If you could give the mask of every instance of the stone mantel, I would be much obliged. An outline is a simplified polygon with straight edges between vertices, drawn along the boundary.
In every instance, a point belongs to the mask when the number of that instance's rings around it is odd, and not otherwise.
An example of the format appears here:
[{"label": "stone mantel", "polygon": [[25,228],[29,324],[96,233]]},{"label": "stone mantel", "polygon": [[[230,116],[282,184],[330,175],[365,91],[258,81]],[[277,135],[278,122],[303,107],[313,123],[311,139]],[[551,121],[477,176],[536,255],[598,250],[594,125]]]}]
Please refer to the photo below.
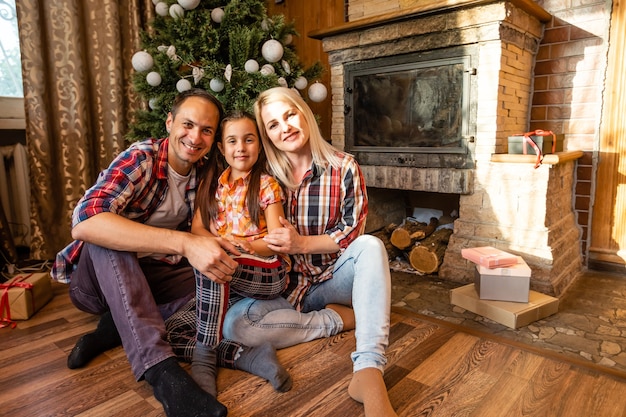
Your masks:
[{"label": "stone mantel", "polygon": [[[388,13],[369,18],[361,19],[353,22],[349,22],[329,28],[322,29],[309,32],[308,36],[314,39],[322,39],[338,35],[365,30],[383,25],[400,22],[411,19],[415,19],[427,15],[447,13],[460,8],[479,6],[503,1],[501,0],[429,0],[420,3],[420,5],[407,9],[396,12]],[[547,22],[551,20],[552,16],[532,0],[507,0],[507,2],[526,12],[541,22]]]}]

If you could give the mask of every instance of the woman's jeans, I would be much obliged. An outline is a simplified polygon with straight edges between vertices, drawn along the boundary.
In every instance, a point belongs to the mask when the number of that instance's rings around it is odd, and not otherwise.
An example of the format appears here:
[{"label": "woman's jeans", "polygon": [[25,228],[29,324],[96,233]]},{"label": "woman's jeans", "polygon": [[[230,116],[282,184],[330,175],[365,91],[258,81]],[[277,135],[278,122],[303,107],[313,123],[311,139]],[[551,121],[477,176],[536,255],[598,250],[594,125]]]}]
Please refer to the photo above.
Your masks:
[{"label": "woman's jeans", "polygon": [[186,261],[173,265],[147,258],[138,259],[135,253],[115,251],[91,244],[85,243],[82,249],[78,265],[72,276],[70,284],[70,298],[77,308],[93,314],[102,314],[110,310],[132,370],[138,380],[142,378],[146,370],[174,354],[170,345],[167,341],[164,320],[189,301],[195,295],[195,283],[193,269]]},{"label": "woman's jeans", "polygon": [[224,337],[249,346],[256,346],[268,341],[278,349],[320,338],[335,335],[343,329],[343,323],[338,313],[324,307],[331,303],[353,306],[356,322],[356,351],[351,354],[354,372],[367,368],[373,367],[383,371],[386,364],[385,350],[388,345],[390,315],[391,281],[387,253],[381,240],[371,235],[363,235],[353,241],[335,263],[332,278],[319,284],[313,285],[306,293],[303,304],[302,312],[296,311],[292,305],[283,298],[268,300],[243,299],[232,306],[226,315],[224,326]]}]

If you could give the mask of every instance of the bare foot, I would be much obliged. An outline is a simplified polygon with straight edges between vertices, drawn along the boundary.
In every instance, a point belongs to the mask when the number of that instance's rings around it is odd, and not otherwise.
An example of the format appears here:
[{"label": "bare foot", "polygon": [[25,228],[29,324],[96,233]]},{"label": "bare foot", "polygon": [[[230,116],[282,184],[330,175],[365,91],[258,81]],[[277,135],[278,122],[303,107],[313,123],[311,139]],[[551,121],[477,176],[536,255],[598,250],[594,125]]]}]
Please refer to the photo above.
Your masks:
[{"label": "bare foot", "polygon": [[364,404],[365,417],[398,417],[390,403],[382,372],[375,368],[365,368],[353,374],[353,377],[349,385],[348,392],[351,397],[356,401]]},{"label": "bare foot", "polygon": [[331,309],[339,314],[343,322],[343,326],[342,331],[349,331],[355,329],[355,318],[353,309],[350,307],[338,304],[328,304],[325,308]]}]

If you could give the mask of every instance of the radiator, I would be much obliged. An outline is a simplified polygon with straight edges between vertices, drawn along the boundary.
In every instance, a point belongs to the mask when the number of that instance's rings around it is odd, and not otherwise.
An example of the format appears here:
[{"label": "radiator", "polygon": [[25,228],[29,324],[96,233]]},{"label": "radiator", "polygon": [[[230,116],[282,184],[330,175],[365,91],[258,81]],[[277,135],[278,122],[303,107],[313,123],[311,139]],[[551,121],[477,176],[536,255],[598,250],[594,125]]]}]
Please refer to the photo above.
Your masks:
[{"label": "radiator", "polygon": [[0,200],[6,217],[16,246],[30,246],[30,189],[28,163],[26,149],[21,143],[13,145],[0,147]]}]

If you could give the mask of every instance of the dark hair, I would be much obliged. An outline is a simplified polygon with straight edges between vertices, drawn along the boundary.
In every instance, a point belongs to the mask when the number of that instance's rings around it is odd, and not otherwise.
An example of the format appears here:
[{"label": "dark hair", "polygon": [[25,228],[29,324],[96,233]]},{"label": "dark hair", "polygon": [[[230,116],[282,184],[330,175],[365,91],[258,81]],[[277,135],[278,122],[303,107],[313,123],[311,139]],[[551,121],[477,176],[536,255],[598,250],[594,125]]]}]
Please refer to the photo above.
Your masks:
[{"label": "dark hair", "polygon": [[[204,179],[199,186],[196,201],[197,206],[202,218],[204,224],[208,229],[211,219],[217,218],[218,207],[218,203],[215,197],[218,185],[218,177],[223,172],[227,165],[223,155],[214,148],[218,147],[216,139],[209,154],[211,158],[208,162],[208,168],[205,172]],[[260,211],[260,203],[259,199],[261,176],[268,173],[265,154],[254,116],[247,112],[239,110],[234,110],[225,116],[220,123],[220,131],[223,132],[226,123],[244,119],[249,119],[255,127],[259,140],[260,152],[258,158],[249,175],[249,184],[246,196],[246,203],[252,222],[257,226],[259,225]],[[220,136],[220,140],[224,139]]]},{"label": "dark hair", "polygon": [[222,104],[217,98],[207,91],[199,88],[193,88],[180,93],[175,97],[175,98],[171,107],[170,111],[172,115],[172,118],[175,118],[178,111],[180,107],[184,101],[191,97],[196,97],[204,99],[212,103],[217,107],[219,114],[219,121],[224,117],[224,109]]}]

